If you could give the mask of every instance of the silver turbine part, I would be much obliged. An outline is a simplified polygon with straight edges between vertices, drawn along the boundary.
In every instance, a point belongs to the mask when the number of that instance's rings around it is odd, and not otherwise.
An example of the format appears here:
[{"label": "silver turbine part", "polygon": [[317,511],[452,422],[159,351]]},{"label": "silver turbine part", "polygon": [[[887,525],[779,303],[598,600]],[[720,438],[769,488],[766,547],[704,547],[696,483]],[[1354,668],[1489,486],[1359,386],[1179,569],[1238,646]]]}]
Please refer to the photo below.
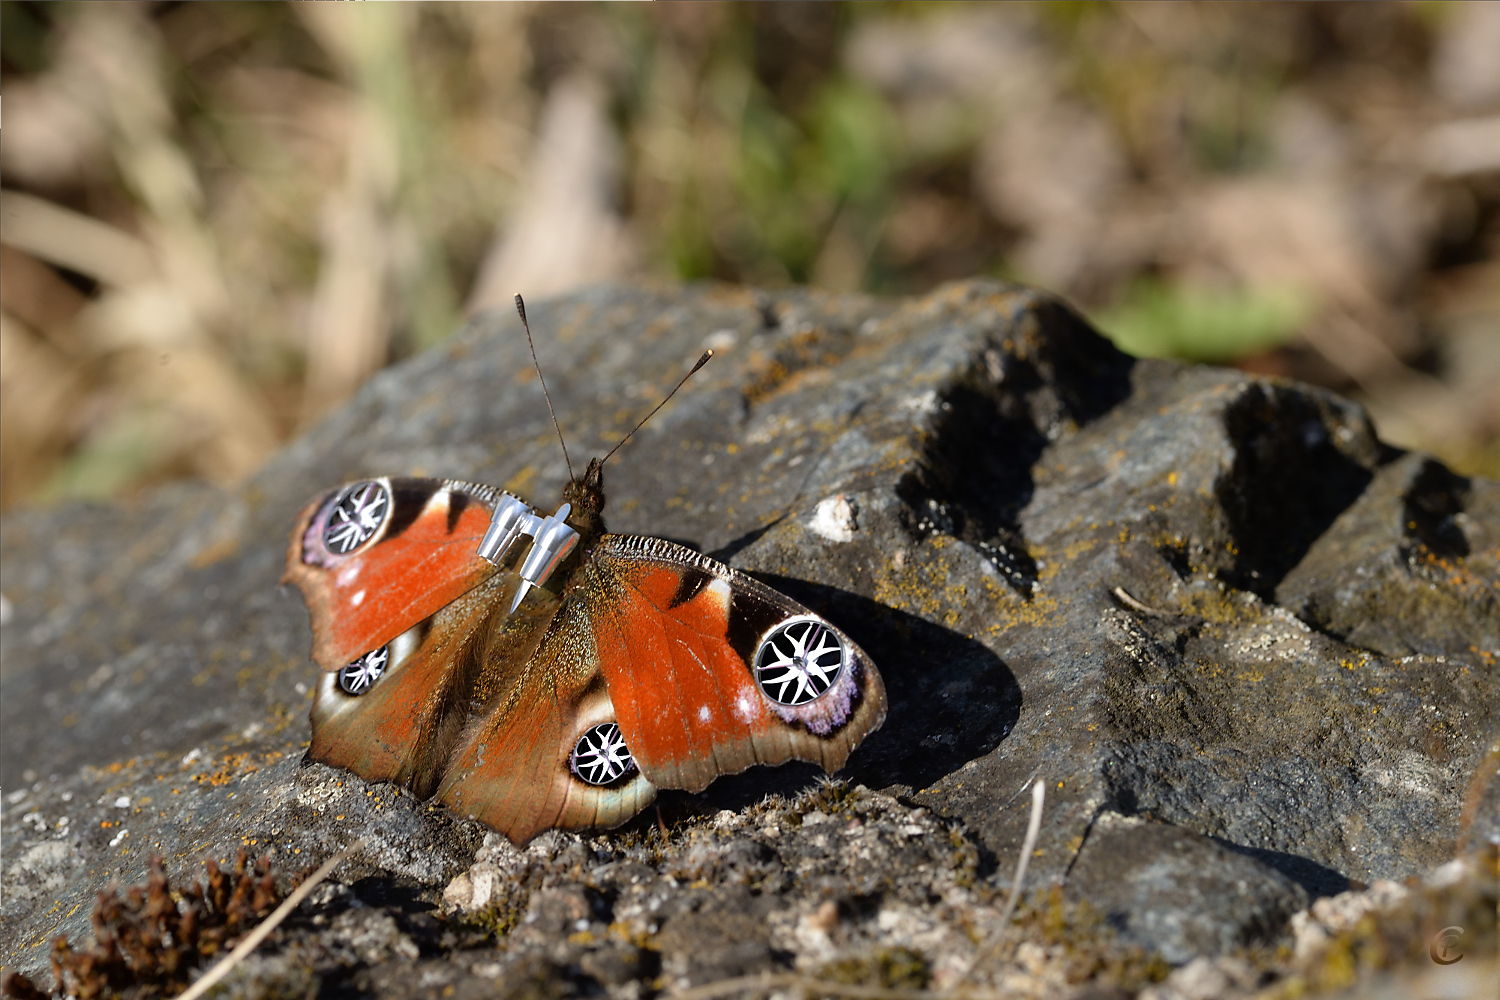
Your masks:
[{"label": "silver turbine part", "polygon": [[571,509],[570,503],[563,503],[553,515],[538,519],[534,530],[530,531],[534,540],[520,571],[522,581],[514,599],[510,611],[514,612],[530,588],[543,584],[578,543],[579,534],[565,523]]},{"label": "silver turbine part", "polygon": [[511,495],[502,493],[499,501],[493,513],[491,523],[478,549],[478,555],[493,563],[498,563],[515,541],[523,534],[535,534],[543,519],[536,516],[526,504]]},{"label": "silver turbine part", "polygon": [[566,502],[552,516],[540,517],[519,499],[502,493],[485,535],[478,548],[478,555],[496,564],[522,535],[531,535],[533,542],[520,570],[521,582],[510,609],[513,613],[531,587],[542,585],[578,542],[579,534],[565,523],[572,507]]}]

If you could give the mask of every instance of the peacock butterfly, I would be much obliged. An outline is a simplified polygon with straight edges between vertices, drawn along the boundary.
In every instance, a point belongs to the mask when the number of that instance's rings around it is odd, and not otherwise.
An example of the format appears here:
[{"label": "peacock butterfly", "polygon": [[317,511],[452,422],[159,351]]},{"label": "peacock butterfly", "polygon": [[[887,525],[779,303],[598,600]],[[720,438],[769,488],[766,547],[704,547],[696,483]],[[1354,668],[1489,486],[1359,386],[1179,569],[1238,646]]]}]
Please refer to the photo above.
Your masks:
[{"label": "peacock butterfly", "polygon": [[701,791],[718,776],[798,758],[837,771],[857,744],[885,719],[886,699],[881,677],[867,655],[842,631],[778,591],[707,556],[662,539],[605,532],[602,469],[613,450],[566,484],[560,509],[549,516],[499,489],[451,480],[377,477],[329,491],[304,509],[290,539],[284,581],[298,585],[311,612],[314,660],[323,670],[311,713],[311,759],[351,770],[368,781],[391,781],[484,822],[519,844],[548,828],[613,827],[636,815],[662,787]]}]

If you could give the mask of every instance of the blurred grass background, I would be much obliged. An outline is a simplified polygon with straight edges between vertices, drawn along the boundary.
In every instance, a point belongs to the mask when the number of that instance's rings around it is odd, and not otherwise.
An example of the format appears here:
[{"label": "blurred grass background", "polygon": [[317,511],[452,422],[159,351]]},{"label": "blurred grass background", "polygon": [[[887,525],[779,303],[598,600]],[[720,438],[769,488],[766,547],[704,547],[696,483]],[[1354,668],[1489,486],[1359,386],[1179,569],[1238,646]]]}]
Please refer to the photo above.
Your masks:
[{"label": "blurred grass background", "polygon": [[0,3],[5,123],[0,150],[0,504],[121,495],[179,476],[234,483],[383,366],[442,340],[469,312],[599,281],[648,277],[909,294],[953,278],[987,274],[1033,282],[1068,297],[1131,353],[1225,363],[1327,385],[1363,400],[1389,441],[1434,452],[1465,473],[1500,476],[1500,58],[1500,3],[782,3],[538,4]]}]

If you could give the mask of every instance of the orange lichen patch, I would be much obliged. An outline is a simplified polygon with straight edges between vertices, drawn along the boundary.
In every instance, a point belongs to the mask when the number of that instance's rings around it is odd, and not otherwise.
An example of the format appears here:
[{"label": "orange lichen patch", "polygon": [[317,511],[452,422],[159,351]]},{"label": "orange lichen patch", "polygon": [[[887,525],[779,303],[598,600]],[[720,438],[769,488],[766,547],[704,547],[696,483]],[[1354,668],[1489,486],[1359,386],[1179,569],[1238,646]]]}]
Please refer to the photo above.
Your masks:
[{"label": "orange lichen patch", "polygon": [[1476,598],[1482,591],[1493,591],[1496,585],[1490,580],[1478,578],[1468,571],[1462,560],[1456,561],[1447,557],[1441,556],[1424,546],[1412,555],[1418,569],[1432,582],[1443,583],[1456,588],[1473,591]]},{"label": "orange lichen patch", "polygon": [[220,760],[218,768],[211,772],[204,772],[191,776],[194,782],[216,786],[222,786],[260,769],[260,765],[252,761],[252,754],[244,752],[227,755]]},{"label": "orange lichen patch", "polygon": [[826,329],[815,328],[796,334],[779,347],[775,355],[769,358],[757,353],[751,356],[751,377],[742,391],[746,401],[753,405],[773,395],[785,387],[794,376],[810,368],[836,365],[844,355],[830,341],[834,339]]}]

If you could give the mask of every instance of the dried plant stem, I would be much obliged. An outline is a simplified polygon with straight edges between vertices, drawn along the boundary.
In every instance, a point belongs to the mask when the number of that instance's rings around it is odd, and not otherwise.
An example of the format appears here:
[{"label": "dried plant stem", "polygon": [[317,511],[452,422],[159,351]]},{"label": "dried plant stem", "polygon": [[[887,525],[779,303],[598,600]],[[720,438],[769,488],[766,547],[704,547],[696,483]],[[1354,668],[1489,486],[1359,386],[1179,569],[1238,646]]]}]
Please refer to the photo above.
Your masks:
[{"label": "dried plant stem", "polygon": [[1117,586],[1112,591],[1113,595],[1124,605],[1142,613],[1159,617],[1168,617],[1167,613],[1137,600],[1121,587]]},{"label": "dried plant stem", "polygon": [[355,841],[326,861],[307,879],[274,911],[233,949],[228,956],[201,977],[179,996],[177,1000],[196,1000],[224,978],[233,968],[239,964],[307,898],[315,888],[362,845],[362,841]]},{"label": "dried plant stem", "polygon": [[1026,872],[1039,835],[1045,797],[1045,782],[1040,778],[1035,778],[1032,787],[1032,801],[1028,827],[1020,852],[1010,894],[995,931],[988,942],[978,951],[974,959],[956,981],[956,985],[962,984],[981,966],[993,958],[1006,937],[1010,921],[1018,905],[1024,883]]},{"label": "dried plant stem", "polygon": [[1037,778],[1032,787],[1032,803],[1027,832],[1021,849],[1010,895],[1000,923],[1002,933],[1017,907],[1029,862],[1039,835],[1045,796],[1045,783]]}]

